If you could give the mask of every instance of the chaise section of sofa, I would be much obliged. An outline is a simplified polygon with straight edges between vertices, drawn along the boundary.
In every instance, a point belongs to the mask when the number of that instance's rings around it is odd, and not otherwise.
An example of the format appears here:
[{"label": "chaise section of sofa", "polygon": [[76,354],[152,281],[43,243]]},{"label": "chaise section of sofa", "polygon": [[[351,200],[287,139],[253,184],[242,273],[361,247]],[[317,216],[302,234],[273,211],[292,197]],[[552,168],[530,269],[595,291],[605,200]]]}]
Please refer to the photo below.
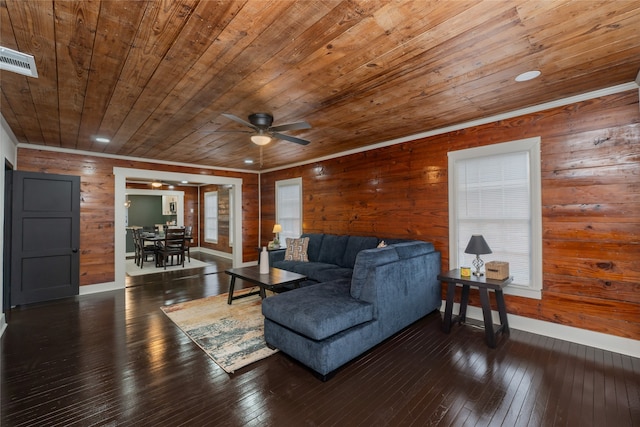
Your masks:
[{"label": "chaise section of sofa", "polygon": [[415,321],[439,308],[441,301],[441,288],[437,276],[440,270],[440,253],[434,250],[432,243],[413,241],[390,245],[386,247],[361,250],[357,254],[351,279],[339,279],[293,290],[262,300],[262,311],[265,318],[265,339],[269,345],[279,349],[318,373],[321,378],[326,379],[338,368]]}]

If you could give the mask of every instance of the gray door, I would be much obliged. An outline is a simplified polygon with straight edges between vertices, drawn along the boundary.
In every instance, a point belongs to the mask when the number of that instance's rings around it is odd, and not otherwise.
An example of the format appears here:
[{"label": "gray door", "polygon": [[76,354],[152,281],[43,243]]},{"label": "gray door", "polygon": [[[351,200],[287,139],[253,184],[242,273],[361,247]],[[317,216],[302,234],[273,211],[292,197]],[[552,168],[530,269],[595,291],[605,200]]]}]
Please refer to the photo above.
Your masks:
[{"label": "gray door", "polygon": [[11,306],[44,301],[77,295],[79,291],[80,177],[27,172],[13,171],[12,201],[11,286]]}]

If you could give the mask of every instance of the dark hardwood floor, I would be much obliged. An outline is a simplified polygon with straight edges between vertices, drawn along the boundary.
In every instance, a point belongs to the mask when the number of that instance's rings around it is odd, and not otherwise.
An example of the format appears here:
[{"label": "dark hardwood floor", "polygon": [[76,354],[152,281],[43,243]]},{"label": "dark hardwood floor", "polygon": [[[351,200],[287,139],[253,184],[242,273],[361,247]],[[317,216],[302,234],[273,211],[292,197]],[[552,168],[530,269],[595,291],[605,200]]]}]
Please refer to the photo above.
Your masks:
[{"label": "dark hardwood floor", "polygon": [[440,314],[432,313],[340,369],[330,381],[322,383],[305,368],[281,352],[229,375],[222,370],[160,311],[161,306],[226,292],[229,278],[223,273],[229,262],[198,254],[191,255],[213,263],[205,269],[163,273],[128,279],[126,289],[15,308],[6,313],[9,325],[1,340],[1,426],[113,426],[117,425],[164,426],[429,426],[640,426],[640,359],[516,330],[499,340],[497,349],[489,349],[484,343],[482,330],[470,325],[455,327],[450,335],[442,334]]}]

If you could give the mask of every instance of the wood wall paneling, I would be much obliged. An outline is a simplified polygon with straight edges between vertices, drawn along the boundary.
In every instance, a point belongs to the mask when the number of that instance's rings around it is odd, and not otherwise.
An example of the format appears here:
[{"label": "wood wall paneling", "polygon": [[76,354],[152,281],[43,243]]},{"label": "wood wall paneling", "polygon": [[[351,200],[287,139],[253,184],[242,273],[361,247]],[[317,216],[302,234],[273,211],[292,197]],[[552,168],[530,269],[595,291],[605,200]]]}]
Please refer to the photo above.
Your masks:
[{"label": "wood wall paneling", "polygon": [[[506,302],[510,313],[640,340],[640,304],[638,300],[640,239],[640,126],[637,91],[630,91],[459,131],[261,175],[262,229],[258,230],[258,175],[166,165],[164,171],[243,177],[243,258],[244,262],[257,260],[256,246],[260,230],[263,245],[272,237],[271,228],[275,219],[275,180],[299,177],[303,178],[303,231],[413,238],[432,241],[442,254],[442,269],[448,269],[447,151],[537,136],[542,137],[543,295],[541,300],[509,296]],[[18,169],[81,176],[81,285],[113,281],[113,166],[154,170],[158,165],[142,162],[18,148]],[[471,294],[472,303],[478,305],[477,295]],[[186,201],[185,221],[189,213]]]},{"label": "wood wall paneling", "polygon": [[[200,198],[200,216],[202,219],[202,235],[200,236],[201,246],[205,248],[227,253],[232,253],[232,248],[230,245],[230,214],[230,200],[229,193],[230,189],[228,186],[208,185],[201,187]],[[204,223],[205,219],[204,200],[204,193],[213,191],[218,191],[218,239],[217,243],[207,242],[204,237]],[[256,258],[255,249],[253,249],[254,254]],[[253,241],[258,242],[257,239]]]},{"label": "wood wall paneling", "polygon": [[[113,173],[113,167],[157,170],[159,165],[139,161],[116,159],[25,148],[18,148],[17,170],[57,174],[76,175],[81,177],[81,226],[80,285],[100,284],[114,281],[114,189],[115,183]],[[257,261],[257,254],[254,248],[258,241],[258,206],[254,201],[258,199],[258,176],[254,174],[206,169],[182,166],[162,165],[163,171],[191,174],[212,175],[227,177],[242,178],[243,204],[243,262]],[[197,226],[197,194],[185,192],[185,224],[192,223]],[[194,214],[190,214],[190,208],[194,208]]]},{"label": "wood wall paneling", "polygon": [[[638,111],[638,91],[629,91],[523,116],[321,162],[263,174],[261,178],[262,196],[262,236],[269,236],[275,215],[274,185],[276,180],[298,177],[303,178],[303,232],[317,232],[415,238],[433,242],[442,255],[442,270],[449,269],[448,222],[447,152],[537,136],[541,136],[543,256],[543,291],[541,300],[507,296],[508,313],[640,340],[640,175],[640,119]],[[480,306],[477,293],[471,293],[471,303]]]}]

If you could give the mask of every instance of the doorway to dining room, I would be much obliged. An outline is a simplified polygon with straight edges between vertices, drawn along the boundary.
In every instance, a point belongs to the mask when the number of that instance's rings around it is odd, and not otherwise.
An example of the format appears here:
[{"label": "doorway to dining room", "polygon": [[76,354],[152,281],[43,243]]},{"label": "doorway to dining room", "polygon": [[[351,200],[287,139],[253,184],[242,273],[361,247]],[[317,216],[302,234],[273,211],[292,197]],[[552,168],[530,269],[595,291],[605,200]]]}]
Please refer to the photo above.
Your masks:
[{"label": "doorway to dining room", "polygon": [[180,173],[114,167],[115,187],[115,234],[114,238],[115,266],[115,282],[117,287],[124,287],[126,275],[125,267],[126,249],[126,196],[127,192],[126,185],[127,180],[146,180],[187,181],[204,185],[227,185],[233,195],[233,224],[231,228],[233,235],[233,242],[231,260],[234,267],[241,266],[242,260],[242,179],[207,175],[184,174]]}]

